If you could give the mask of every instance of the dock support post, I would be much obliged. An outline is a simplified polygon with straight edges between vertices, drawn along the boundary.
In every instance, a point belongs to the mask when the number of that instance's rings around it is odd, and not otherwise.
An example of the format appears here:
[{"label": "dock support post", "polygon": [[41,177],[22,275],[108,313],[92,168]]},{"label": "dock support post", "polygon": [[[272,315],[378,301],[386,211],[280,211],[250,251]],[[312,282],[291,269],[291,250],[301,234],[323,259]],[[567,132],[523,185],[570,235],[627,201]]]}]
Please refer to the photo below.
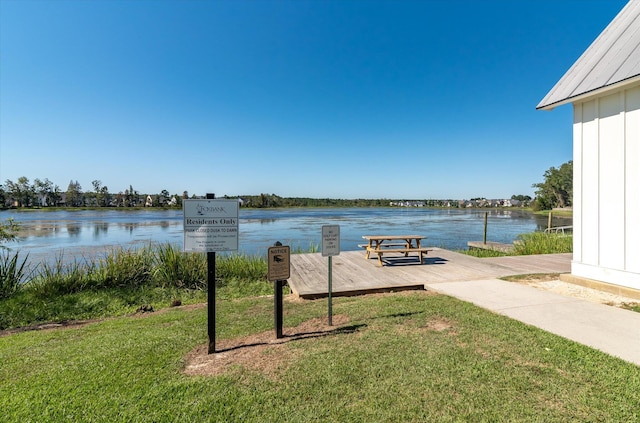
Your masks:
[{"label": "dock support post", "polygon": [[485,244],[486,246],[487,240],[487,234],[488,216],[488,212],[485,212],[484,217],[484,231],[483,244]]}]

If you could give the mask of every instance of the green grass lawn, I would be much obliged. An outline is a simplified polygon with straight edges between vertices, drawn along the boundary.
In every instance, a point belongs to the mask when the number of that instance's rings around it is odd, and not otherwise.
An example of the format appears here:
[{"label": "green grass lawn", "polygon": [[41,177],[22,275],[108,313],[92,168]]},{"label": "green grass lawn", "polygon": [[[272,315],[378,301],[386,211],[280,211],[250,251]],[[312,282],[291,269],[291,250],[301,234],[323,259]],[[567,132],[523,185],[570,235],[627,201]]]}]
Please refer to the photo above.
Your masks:
[{"label": "green grass lawn", "polygon": [[[183,373],[187,353],[206,342],[206,308],[173,308],[140,316],[117,317],[86,325],[61,329],[23,332],[0,337],[0,419],[4,422],[49,422],[72,421],[93,422],[312,421],[359,422],[456,421],[636,421],[640,420],[640,368],[597,351],[449,297],[422,292],[334,298],[333,314],[346,320],[344,331],[285,342],[277,349],[266,346],[259,355],[259,360],[281,360],[282,367],[267,373],[237,364],[218,376],[188,376]],[[273,299],[268,297],[219,300],[217,325],[219,342],[273,330]],[[327,301],[285,301],[285,330],[308,320],[326,317]],[[222,352],[226,355],[246,353],[250,346]]]}]

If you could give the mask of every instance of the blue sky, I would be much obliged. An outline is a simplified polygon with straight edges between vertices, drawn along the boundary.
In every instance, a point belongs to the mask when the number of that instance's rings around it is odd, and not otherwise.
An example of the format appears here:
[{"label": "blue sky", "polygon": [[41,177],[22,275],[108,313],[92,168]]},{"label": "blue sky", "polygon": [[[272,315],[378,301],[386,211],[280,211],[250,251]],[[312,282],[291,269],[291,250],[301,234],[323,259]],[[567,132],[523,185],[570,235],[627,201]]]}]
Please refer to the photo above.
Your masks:
[{"label": "blue sky", "polygon": [[77,180],[87,192],[97,178],[114,193],[132,186],[141,193],[159,193],[163,188],[173,193],[232,195],[270,193],[288,197],[424,199],[431,198],[500,198],[518,194],[533,194],[532,184],[543,180],[544,171],[572,159],[572,108],[568,104],[550,112],[534,110],[539,101],[624,6],[627,0],[428,0],[416,1],[319,0],[255,1],[73,0],[0,0],[0,183],[21,177],[49,179],[66,191],[69,180]]}]

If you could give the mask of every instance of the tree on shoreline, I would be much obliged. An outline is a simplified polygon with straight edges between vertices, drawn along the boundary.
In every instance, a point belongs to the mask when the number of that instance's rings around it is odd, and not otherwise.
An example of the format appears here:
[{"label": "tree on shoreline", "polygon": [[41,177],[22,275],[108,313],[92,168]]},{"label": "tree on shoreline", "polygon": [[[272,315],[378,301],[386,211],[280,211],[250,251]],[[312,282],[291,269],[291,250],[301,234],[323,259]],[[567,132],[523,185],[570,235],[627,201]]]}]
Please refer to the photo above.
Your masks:
[{"label": "tree on shoreline", "polygon": [[10,180],[6,180],[5,184],[10,195],[17,203],[19,207],[27,207],[32,204],[32,200],[35,195],[33,187],[31,186],[28,178],[24,176],[18,178],[17,183]]},{"label": "tree on shoreline", "polygon": [[534,208],[538,210],[549,210],[556,207],[564,208],[572,205],[573,195],[573,162],[571,160],[561,165],[559,168],[552,167],[544,173],[545,182],[533,184],[533,188],[537,188]]},{"label": "tree on shoreline", "polygon": [[66,193],[66,205],[74,207],[79,207],[84,205],[84,197],[82,192],[82,188],[78,181],[71,180],[68,186]]},{"label": "tree on shoreline", "polygon": [[41,207],[47,206],[50,200],[51,194],[53,190],[53,183],[46,178],[43,182],[39,179],[37,177],[34,181],[33,187],[36,197],[37,205]]}]

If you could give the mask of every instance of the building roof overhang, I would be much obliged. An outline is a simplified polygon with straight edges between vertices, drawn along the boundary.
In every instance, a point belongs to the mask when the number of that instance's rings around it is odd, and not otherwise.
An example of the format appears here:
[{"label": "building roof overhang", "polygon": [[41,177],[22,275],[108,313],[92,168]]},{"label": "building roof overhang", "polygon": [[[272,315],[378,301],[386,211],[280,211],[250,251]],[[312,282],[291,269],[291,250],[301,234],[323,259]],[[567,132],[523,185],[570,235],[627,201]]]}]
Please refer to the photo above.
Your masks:
[{"label": "building roof overhang", "polygon": [[536,108],[543,110],[550,110],[563,104],[579,101],[612,90],[616,90],[635,82],[640,78],[640,0],[630,0],[612,21],[541,101]]}]

